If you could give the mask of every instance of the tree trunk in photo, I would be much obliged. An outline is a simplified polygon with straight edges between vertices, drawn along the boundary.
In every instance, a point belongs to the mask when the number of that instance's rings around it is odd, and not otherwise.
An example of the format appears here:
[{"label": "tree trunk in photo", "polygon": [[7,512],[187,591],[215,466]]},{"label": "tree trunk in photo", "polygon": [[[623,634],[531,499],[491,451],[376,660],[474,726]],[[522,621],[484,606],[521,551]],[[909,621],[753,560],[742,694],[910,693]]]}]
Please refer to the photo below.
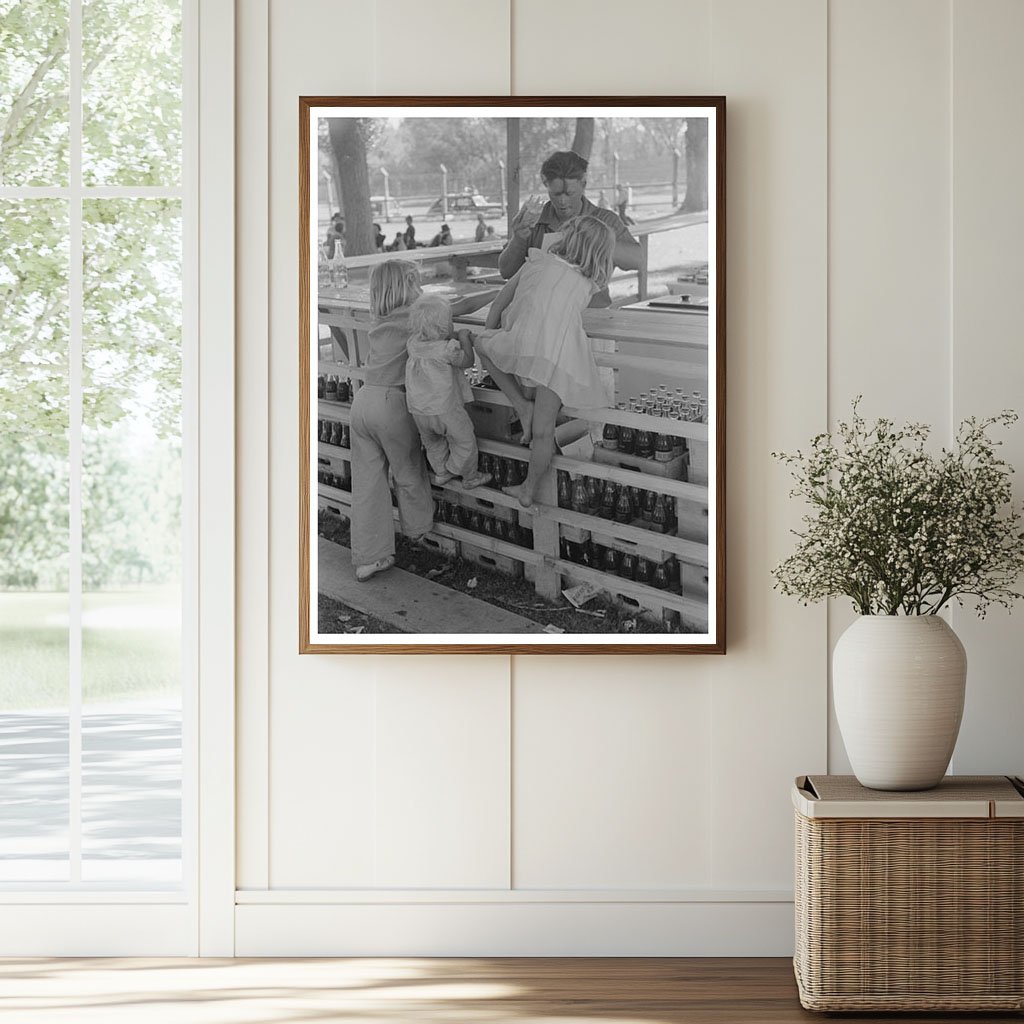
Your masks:
[{"label": "tree trunk in photo", "polygon": [[570,149],[584,159],[589,161],[593,144],[595,125],[595,118],[577,118],[574,138]]},{"label": "tree trunk in photo", "polygon": [[708,210],[708,118],[693,118],[687,120],[685,137],[686,193],[678,212],[694,212]]},{"label": "tree trunk in photo", "polygon": [[331,118],[329,122],[329,132],[337,163],[345,221],[345,255],[350,256],[370,254],[376,251],[373,235],[369,180],[365,142],[359,120],[354,118]]}]

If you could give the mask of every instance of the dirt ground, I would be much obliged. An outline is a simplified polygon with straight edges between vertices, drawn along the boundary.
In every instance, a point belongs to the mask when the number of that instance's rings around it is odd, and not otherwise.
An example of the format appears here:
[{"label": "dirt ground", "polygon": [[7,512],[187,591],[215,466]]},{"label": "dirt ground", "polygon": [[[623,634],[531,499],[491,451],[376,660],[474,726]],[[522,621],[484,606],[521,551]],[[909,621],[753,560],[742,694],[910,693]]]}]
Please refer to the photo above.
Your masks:
[{"label": "dirt ground", "polygon": [[[397,539],[396,564],[399,568],[515,613],[545,626],[554,626],[567,633],[663,633],[669,631],[661,621],[618,606],[609,595],[603,594],[588,602],[585,609],[577,610],[564,599],[557,605],[538,597],[532,584],[524,579],[515,579],[460,558],[453,559],[411,543],[400,535]],[[319,615],[322,631],[325,623],[336,622],[340,627],[336,632],[354,632],[356,626],[365,625],[363,632],[369,633],[372,618],[320,595]],[[321,510],[318,523],[319,535],[340,545],[349,546],[349,521],[344,517]],[[377,632],[401,632],[389,624]],[[338,620],[338,614],[352,617]]]}]

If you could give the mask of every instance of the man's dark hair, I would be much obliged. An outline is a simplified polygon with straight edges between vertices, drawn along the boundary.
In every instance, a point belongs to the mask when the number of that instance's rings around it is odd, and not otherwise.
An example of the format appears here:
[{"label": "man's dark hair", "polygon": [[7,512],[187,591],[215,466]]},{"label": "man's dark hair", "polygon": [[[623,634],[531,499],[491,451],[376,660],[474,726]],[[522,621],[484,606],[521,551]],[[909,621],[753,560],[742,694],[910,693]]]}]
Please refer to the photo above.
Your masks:
[{"label": "man's dark hair", "polygon": [[586,176],[588,161],[575,152],[569,151],[561,151],[554,153],[545,160],[541,167],[541,177],[545,182],[557,179],[568,179],[579,180]]}]

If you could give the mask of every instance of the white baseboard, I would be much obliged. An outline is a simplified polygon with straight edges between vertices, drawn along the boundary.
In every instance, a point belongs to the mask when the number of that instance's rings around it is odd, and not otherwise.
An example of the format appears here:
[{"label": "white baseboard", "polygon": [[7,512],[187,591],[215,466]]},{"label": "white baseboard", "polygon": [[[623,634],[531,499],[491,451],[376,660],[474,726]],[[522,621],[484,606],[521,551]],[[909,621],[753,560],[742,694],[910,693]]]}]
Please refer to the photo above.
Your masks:
[{"label": "white baseboard", "polygon": [[791,956],[793,952],[793,902],[773,898],[686,902],[676,899],[664,902],[616,901],[612,898],[593,901],[489,900],[444,899],[433,902],[367,902],[364,896],[347,903],[339,893],[323,903],[297,902],[285,893],[278,903],[272,893],[240,894],[236,912],[236,956],[509,956],[526,957],[581,956]]},{"label": "white baseboard", "polygon": [[79,957],[196,956],[198,952],[196,915],[194,909],[186,904],[172,905],[123,904],[107,902],[104,894],[97,894],[91,903],[60,904],[46,901],[31,904],[25,899],[0,904],[0,957]]}]

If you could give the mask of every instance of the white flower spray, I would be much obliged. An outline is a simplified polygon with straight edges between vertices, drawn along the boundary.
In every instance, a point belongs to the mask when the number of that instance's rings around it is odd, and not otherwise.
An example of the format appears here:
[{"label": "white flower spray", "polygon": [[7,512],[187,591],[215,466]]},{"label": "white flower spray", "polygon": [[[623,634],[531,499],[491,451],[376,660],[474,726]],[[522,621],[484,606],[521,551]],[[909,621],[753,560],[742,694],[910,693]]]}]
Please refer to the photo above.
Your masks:
[{"label": "white flower spray", "polygon": [[772,454],[788,466],[797,485],[790,494],[805,498],[813,510],[803,517],[804,531],[793,531],[799,542],[794,553],[774,568],[775,588],[808,603],[835,596],[850,596],[858,612],[867,615],[934,615],[951,600],[972,599],[981,618],[993,604],[1008,608],[1024,595],[1015,589],[1024,568],[1024,517],[1011,500],[1011,467],[994,453],[1002,443],[987,437],[991,426],[1010,427],[1019,417],[1010,410],[984,419],[968,418],[960,424],[953,448],[932,456],[924,449],[931,428],[917,423],[898,428],[883,418],[870,427],[858,413],[859,398],[854,401],[851,423],[839,423],[837,433],[815,436],[809,452]]}]

